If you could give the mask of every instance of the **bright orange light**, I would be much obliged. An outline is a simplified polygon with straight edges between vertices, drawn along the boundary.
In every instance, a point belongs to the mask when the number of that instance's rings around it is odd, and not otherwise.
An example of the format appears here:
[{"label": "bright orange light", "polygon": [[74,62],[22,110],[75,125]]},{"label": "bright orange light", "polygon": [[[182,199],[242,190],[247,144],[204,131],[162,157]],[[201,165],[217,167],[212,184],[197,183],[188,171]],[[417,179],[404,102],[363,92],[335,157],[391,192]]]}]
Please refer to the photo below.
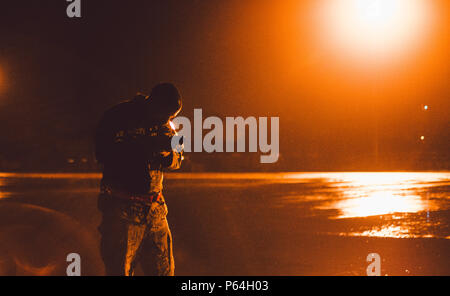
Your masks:
[{"label": "bright orange light", "polygon": [[342,209],[342,214],[339,218],[365,217],[369,216],[390,214],[397,213],[413,213],[421,211],[425,208],[424,202],[421,200],[420,196],[411,195],[399,196],[401,195],[396,195],[394,191],[379,191],[375,190],[367,195],[369,196],[363,196],[356,198],[347,199],[342,201],[337,206]]},{"label": "bright orange light", "polygon": [[[420,188],[428,186],[426,182],[430,175],[419,173],[348,173],[339,178],[339,173],[336,173],[336,177],[331,179],[336,180],[336,186],[340,187],[343,191],[343,198],[323,207],[327,209],[332,208],[338,208],[342,213],[335,218],[350,218],[392,214],[397,213],[415,213],[423,211],[426,209],[432,209],[432,204],[420,196]],[[423,184],[416,183],[418,179],[423,181]]]},{"label": "bright orange light", "polygon": [[331,1],[322,1],[319,7],[319,20],[324,31],[325,40],[334,47],[344,51],[353,58],[357,57],[362,58],[366,61],[377,60],[381,57],[391,57],[410,49],[423,42],[422,38],[430,24],[431,12],[429,1],[423,0],[335,0]]},{"label": "bright orange light", "polygon": [[176,128],[175,124],[171,121],[169,121],[169,124],[171,128],[172,128],[175,132]]}]

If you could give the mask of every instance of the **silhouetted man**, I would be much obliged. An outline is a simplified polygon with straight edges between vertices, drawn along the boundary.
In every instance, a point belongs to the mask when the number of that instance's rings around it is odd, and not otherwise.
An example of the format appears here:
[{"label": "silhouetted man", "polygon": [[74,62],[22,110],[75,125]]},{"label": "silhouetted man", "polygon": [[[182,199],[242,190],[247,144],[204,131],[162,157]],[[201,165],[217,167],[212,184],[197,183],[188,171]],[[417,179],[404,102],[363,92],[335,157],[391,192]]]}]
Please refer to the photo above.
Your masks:
[{"label": "silhouetted man", "polygon": [[105,266],[107,275],[133,275],[135,265],[140,262],[145,275],[174,275],[174,262],[172,248],[172,239],[167,220],[167,207],[162,193],[163,171],[167,169],[171,170],[180,168],[183,152],[179,149],[172,149],[171,140],[177,134],[171,126],[171,121],[181,110],[181,97],[176,87],[169,83],[155,85],[149,97],[139,94],[134,99],[119,104],[106,111],[101,120],[96,133],[96,157],[103,167],[103,175],[98,203],[98,207],[103,216],[99,230],[101,234],[101,253]]}]

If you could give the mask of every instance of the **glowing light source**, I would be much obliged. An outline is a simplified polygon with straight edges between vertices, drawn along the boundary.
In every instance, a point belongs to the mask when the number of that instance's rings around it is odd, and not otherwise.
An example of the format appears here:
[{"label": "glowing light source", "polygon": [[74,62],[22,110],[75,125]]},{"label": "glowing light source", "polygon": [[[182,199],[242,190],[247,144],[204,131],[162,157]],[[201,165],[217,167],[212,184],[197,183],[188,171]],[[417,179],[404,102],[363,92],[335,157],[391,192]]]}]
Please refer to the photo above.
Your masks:
[{"label": "glowing light source", "polygon": [[176,128],[175,124],[171,121],[169,121],[169,124],[171,128],[172,128],[175,132]]},{"label": "glowing light source", "polygon": [[420,139],[422,141],[426,138],[423,136],[421,136]]},{"label": "glowing light source", "polygon": [[423,109],[426,110],[428,110],[428,105],[424,105]]},{"label": "glowing light source", "polygon": [[342,49],[352,56],[358,55],[366,60],[383,56],[391,56],[412,48],[416,43],[420,44],[421,38],[430,22],[430,3],[425,0],[335,0],[333,1],[322,1],[319,7],[319,18],[322,28],[326,30],[325,34],[327,43],[332,42],[338,49]]}]

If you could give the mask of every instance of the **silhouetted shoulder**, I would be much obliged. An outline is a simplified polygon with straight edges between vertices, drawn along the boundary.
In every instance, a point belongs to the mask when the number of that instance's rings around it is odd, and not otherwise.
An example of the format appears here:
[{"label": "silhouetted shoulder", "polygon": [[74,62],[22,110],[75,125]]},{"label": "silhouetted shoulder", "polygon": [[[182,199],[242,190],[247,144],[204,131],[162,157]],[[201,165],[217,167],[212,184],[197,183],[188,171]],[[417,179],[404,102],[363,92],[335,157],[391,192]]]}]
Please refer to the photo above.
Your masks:
[{"label": "silhouetted shoulder", "polygon": [[104,118],[109,117],[107,118],[114,117],[115,117],[123,115],[128,114],[131,112],[132,112],[133,104],[131,101],[127,100],[128,101],[123,101],[111,107],[104,112]]}]

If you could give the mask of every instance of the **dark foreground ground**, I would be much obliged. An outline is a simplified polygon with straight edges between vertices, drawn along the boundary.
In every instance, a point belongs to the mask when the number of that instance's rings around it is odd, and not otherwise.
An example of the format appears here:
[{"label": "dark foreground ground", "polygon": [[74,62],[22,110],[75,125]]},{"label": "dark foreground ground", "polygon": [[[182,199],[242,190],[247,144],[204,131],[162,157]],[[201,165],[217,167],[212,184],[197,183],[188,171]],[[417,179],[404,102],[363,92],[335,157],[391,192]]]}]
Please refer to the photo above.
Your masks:
[{"label": "dark foreground ground", "polygon": [[[448,174],[435,175],[413,181],[400,179],[391,184],[367,182],[362,184],[308,174],[284,178],[274,175],[187,175],[177,174],[167,177],[165,194],[169,209],[169,222],[173,233],[176,268],[176,275],[366,275],[366,256],[373,251],[381,256],[382,275],[450,275],[449,184]],[[0,274],[30,275],[65,274],[67,253],[80,253],[82,262],[82,275],[100,275],[104,272],[98,249],[99,237],[96,229],[101,217],[96,207],[98,175],[40,175],[14,176],[3,174],[0,178]],[[399,194],[401,203],[388,203],[386,207],[399,206],[388,213],[383,213],[383,208],[375,205],[376,215],[364,216],[375,207],[367,208],[341,202],[353,198],[348,193],[362,195],[375,191]],[[375,196],[381,203],[387,198]]]}]

